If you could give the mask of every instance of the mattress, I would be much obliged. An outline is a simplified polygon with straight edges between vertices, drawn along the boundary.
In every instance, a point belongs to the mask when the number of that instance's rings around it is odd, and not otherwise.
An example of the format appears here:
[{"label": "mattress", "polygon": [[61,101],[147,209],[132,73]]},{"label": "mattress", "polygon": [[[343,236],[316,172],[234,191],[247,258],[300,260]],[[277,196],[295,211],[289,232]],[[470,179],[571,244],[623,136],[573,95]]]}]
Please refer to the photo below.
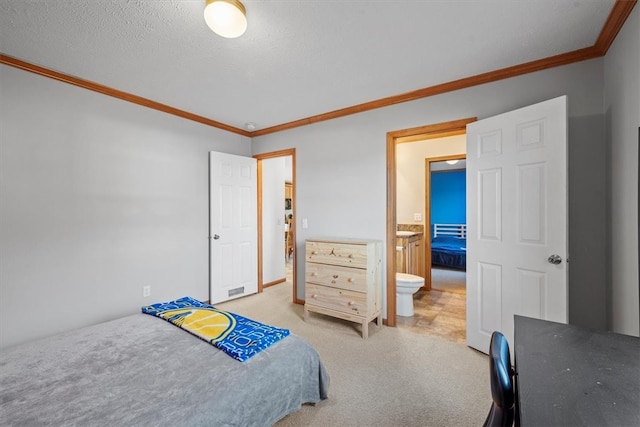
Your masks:
[{"label": "mattress", "polygon": [[466,239],[463,239],[451,236],[439,236],[432,239],[431,247],[432,259],[432,265],[437,265],[466,270]]},{"label": "mattress", "polygon": [[327,398],[329,377],[315,349],[301,337],[290,335],[245,362],[238,361],[204,341],[160,319],[140,313],[108,322],[0,350],[0,419],[3,425],[14,426],[67,425],[90,426],[146,426],[169,425],[196,426],[269,426],[306,403],[315,403]]}]

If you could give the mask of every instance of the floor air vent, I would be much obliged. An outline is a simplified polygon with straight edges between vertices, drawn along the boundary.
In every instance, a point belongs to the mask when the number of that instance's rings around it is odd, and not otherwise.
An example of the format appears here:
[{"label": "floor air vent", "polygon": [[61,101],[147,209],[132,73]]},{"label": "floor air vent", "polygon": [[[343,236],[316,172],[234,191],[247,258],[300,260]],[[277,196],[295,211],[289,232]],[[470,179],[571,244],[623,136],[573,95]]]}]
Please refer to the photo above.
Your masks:
[{"label": "floor air vent", "polygon": [[228,297],[237,296],[235,295],[243,294],[244,292],[244,286],[242,286],[228,291]]}]

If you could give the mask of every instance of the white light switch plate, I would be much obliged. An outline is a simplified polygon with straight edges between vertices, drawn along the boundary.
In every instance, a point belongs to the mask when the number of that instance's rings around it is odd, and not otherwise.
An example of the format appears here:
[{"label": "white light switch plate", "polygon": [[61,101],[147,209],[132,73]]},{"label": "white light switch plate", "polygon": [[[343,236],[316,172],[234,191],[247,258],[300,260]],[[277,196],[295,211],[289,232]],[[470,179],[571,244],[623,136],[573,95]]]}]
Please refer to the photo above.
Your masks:
[{"label": "white light switch plate", "polygon": [[423,220],[422,213],[414,213],[414,221],[421,221]]}]

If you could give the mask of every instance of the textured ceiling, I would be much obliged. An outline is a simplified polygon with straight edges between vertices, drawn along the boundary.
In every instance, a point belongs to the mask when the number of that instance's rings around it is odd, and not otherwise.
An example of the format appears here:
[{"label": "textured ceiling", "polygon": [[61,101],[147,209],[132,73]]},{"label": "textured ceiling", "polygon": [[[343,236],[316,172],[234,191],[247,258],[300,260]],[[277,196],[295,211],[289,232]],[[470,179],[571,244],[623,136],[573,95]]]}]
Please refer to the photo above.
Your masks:
[{"label": "textured ceiling", "polygon": [[587,47],[594,44],[614,4],[613,0],[244,0],[249,23],[247,32],[238,39],[224,39],[209,31],[202,16],[205,0],[0,0],[0,52],[31,63],[127,92],[239,128],[252,121],[260,129],[399,94]]}]

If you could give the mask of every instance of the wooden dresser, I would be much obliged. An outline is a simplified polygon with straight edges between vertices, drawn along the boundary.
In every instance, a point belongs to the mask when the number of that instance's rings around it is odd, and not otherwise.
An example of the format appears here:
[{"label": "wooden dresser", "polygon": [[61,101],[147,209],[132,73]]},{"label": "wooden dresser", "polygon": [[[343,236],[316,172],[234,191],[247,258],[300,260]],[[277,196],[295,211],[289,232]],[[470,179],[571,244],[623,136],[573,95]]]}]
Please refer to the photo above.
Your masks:
[{"label": "wooden dresser", "polygon": [[378,327],[382,324],[381,306],[382,306],[381,242],[370,240],[350,240],[308,239],[306,243],[305,300],[304,317],[307,321],[309,311],[327,315],[362,324],[362,337],[366,339],[368,335],[368,323],[375,319]]}]

